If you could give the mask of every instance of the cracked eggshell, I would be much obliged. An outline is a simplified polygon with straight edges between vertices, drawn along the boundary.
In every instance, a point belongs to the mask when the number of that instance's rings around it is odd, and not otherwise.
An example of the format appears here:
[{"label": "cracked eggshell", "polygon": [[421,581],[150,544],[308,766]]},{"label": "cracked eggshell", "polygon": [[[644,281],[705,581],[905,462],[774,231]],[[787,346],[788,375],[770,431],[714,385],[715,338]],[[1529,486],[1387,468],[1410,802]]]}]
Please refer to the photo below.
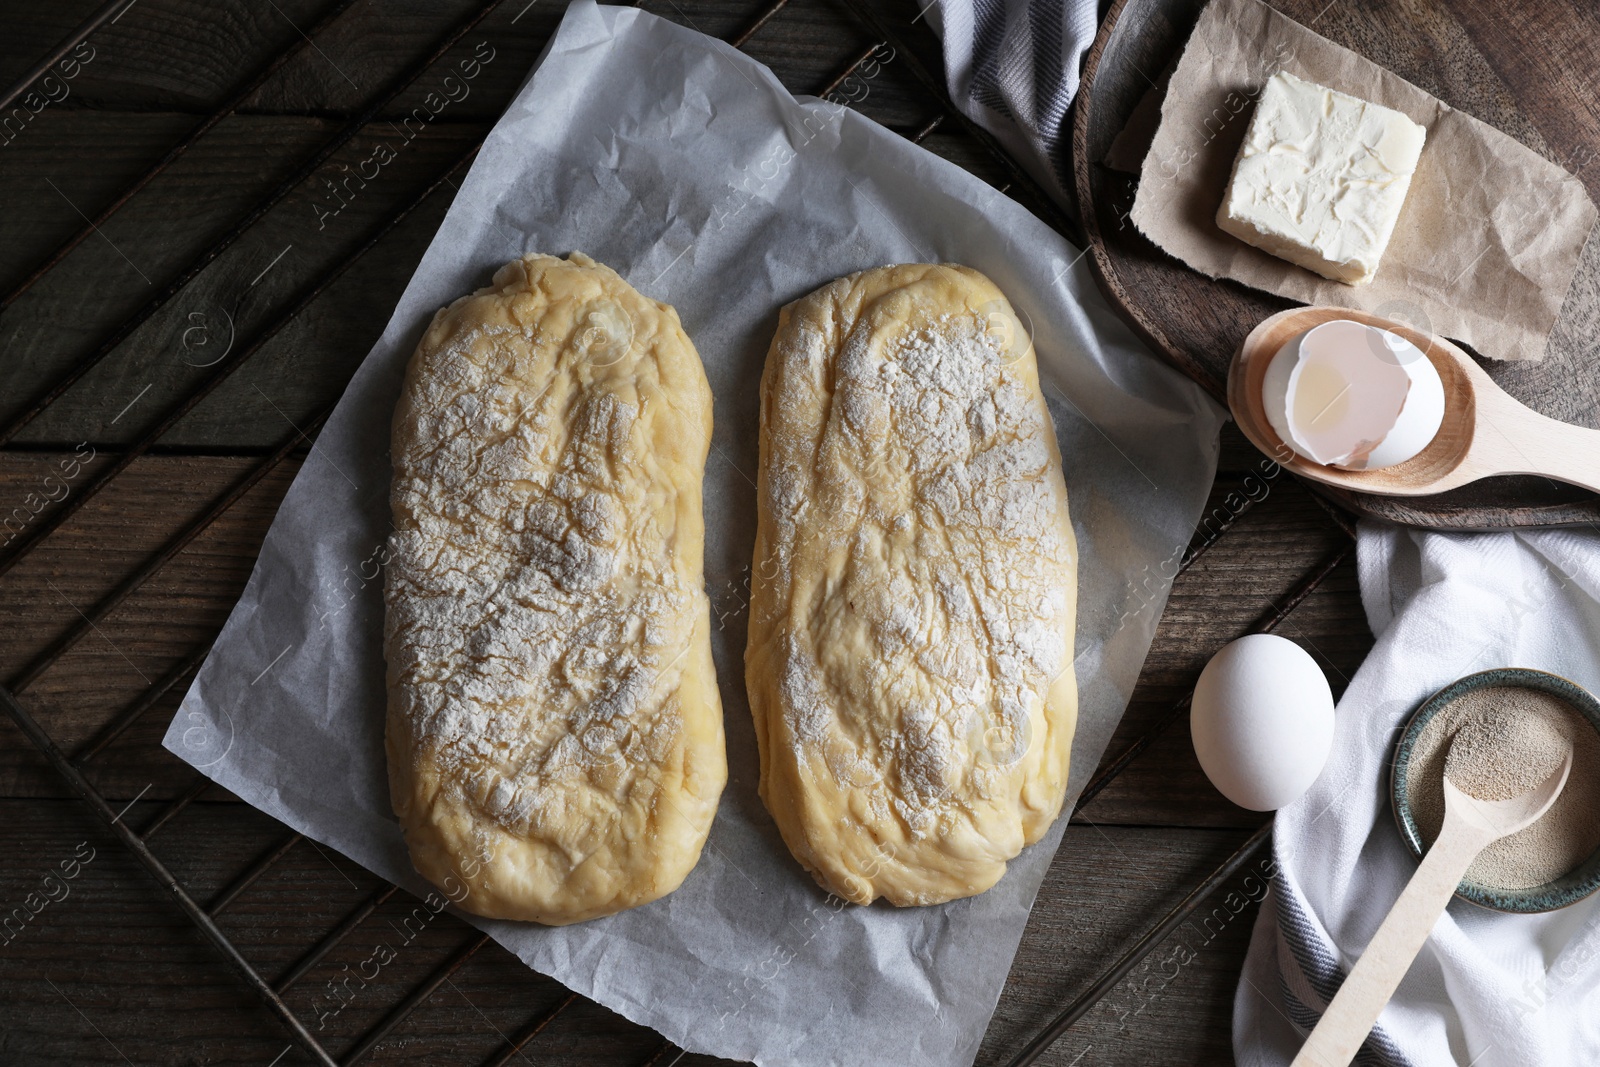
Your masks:
[{"label": "cracked eggshell", "polygon": [[1301,796],[1319,776],[1331,750],[1334,731],[1334,705],[1327,680],[1311,656],[1291,641],[1270,634],[1245,636],[1225,646],[1206,665],[1195,688],[1191,708],[1191,735],[1197,757],[1210,782],[1232,802],[1250,810],[1278,810]]},{"label": "cracked eggshell", "polygon": [[1300,456],[1320,464],[1354,470],[1378,469],[1402,463],[1423,451],[1438,433],[1444,417],[1444,388],[1438,371],[1422,350],[1396,333],[1348,320],[1331,320],[1292,338],[1274,356],[1264,375],[1262,399],[1267,418],[1280,439]]}]

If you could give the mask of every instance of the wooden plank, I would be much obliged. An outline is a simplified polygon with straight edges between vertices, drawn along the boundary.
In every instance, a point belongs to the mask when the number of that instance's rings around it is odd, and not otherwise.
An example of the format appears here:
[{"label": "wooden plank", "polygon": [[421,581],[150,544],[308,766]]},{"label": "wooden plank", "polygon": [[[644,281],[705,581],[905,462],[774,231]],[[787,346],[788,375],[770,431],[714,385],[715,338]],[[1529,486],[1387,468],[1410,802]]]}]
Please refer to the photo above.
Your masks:
[{"label": "wooden plank", "polygon": [[[45,893],[58,897],[0,936],[0,1026],[5,1026],[6,1063],[15,1065],[216,1062],[268,1064],[289,1043],[160,889],[113,838],[99,833],[76,802],[0,800],[0,844],[13,859],[0,873],[0,906],[37,908]],[[437,913],[403,892],[381,907],[288,994],[289,1003],[337,1055],[476,931],[446,912]],[[566,995],[558,983],[532,972],[500,948],[491,945],[427,1002],[381,1049],[373,1063],[477,1063],[494,1051],[502,1037]],[[302,841],[222,914],[221,926],[270,980],[382,885],[376,878],[328,851]],[[197,804],[154,839],[154,847],[184,884],[203,902],[285,834],[275,821],[240,805]],[[597,1005],[585,1004],[554,1024],[531,1052],[540,1063],[575,1064],[641,1061],[660,1039]],[[156,805],[141,803],[127,817],[135,823]],[[295,1051],[280,1063],[306,1063]]]},{"label": "wooden plank", "polygon": [[[175,663],[209,642],[226,618],[249,575],[259,544],[298,465],[291,460],[267,477],[145,587],[20,697],[65,749],[78,746]],[[137,463],[0,583],[5,621],[0,649],[0,676],[8,678],[79,619],[78,611],[91,606],[252,466],[251,460],[182,456],[153,458]],[[112,797],[131,797],[150,784],[155,798],[183,792],[194,774],[159,749],[159,740],[186,685],[179,685],[95,765],[92,776]],[[64,795],[63,786],[7,723],[1,730],[14,739],[0,758],[0,793],[8,795]],[[61,456],[9,452],[0,463],[0,501],[18,505],[46,485],[46,475],[60,470]]]},{"label": "wooden plank", "polygon": [[[1244,840],[1246,832],[1074,827],[1052,863],[977,1061],[980,1065],[1000,1064],[1115,959]],[[1038,1062],[1056,1067],[1078,1064],[1231,1063],[1231,1021],[1233,994],[1263,889],[1258,863],[1241,873],[1158,948]]]},{"label": "wooden plank", "polygon": [[[861,24],[848,14],[847,0],[800,0],[788,4],[750,40],[743,51],[770,67],[788,89],[798,95],[816,94],[865,48],[875,43]],[[883,125],[908,131],[920,126],[942,110],[938,102],[925,93],[907,69],[906,57],[883,51],[836,90],[833,100],[859,110]],[[669,2],[649,0],[645,8],[674,21],[685,22]],[[747,14],[753,5],[734,5]]]},{"label": "wooden plank", "polygon": [[[70,94],[58,107],[204,114],[230,95],[265,59],[288,48],[331,5],[330,0],[283,0],[275,5],[255,5],[236,0],[165,0],[156,4],[144,3],[88,40],[95,55],[69,83]],[[350,114],[361,107],[387,81],[417,59],[461,19],[482,6],[482,0],[450,0],[444,4],[393,0],[382,5],[355,4],[248,102],[248,110],[272,113]],[[478,38],[526,58],[517,69],[489,67],[484,85],[494,89],[461,101],[463,113],[481,122],[497,113],[492,98],[510,95],[560,16],[564,4],[538,4],[516,19],[527,2],[506,0],[461,47],[460,55],[470,54]],[[32,44],[19,71],[73,28],[82,15],[56,6],[16,5],[17,33]]]},{"label": "wooden plank", "polygon": [[[152,415],[196,383],[225,337],[247,338],[279,312],[297,286],[320,275],[484,132],[483,121],[502,109],[542,42],[521,25],[513,36],[489,45],[494,54],[466,99],[409,144],[397,140],[388,121],[374,123],[255,228],[18,439],[34,443],[127,443],[151,421],[119,416],[133,397]],[[253,114],[225,121],[8,312],[8,345],[31,356],[0,368],[0,420],[77,362],[339,127],[332,118]],[[450,199],[442,194],[311,311],[252,360],[252,364],[167,437],[167,443],[261,448],[279,437],[286,416],[300,419],[331,402],[377,335]],[[0,277],[15,281],[82,223],[79,212],[92,213],[183,132],[189,120],[166,113],[112,114],[65,105],[44,111],[0,157],[0,195],[37,209],[0,218]],[[797,5],[779,14],[755,39],[797,92],[818,89],[834,78],[866,41],[848,25],[833,37],[819,32],[816,10]],[[938,111],[891,59],[851,83],[851,93],[879,121],[921,126]],[[400,145],[397,158],[342,206],[325,183],[342,181],[381,144]],[[948,132],[930,144],[967,160],[983,157],[968,140]],[[471,34],[439,67],[470,61]],[[726,6],[715,23],[749,15],[743,6]],[[427,91],[431,73],[395,109]],[[491,84],[489,71],[516,76]],[[413,33],[406,39],[420,49],[427,43]],[[61,145],[85,145],[80,154]]]},{"label": "wooden plank", "polygon": [[[18,438],[22,442],[125,444],[137,438],[171,405],[202,380],[230,340],[241,345],[281,314],[298,290],[347,257],[370,231],[458,160],[483,129],[442,124],[418,136],[335,216],[326,216],[328,194],[304,188],[284,202]],[[219,235],[267,189],[256,179],[264,154],[275,161],[274,181],[329,130],[323,121],[240,119],[218,131],[215,154],[201,153],[158,182],[104,227],[105,243],[87,242],[6,312],[8,348],[30,354],[6,365],[1,417],[8,417],[87,353]],[[282,439],[289,418],[301,419],[335,399],[381,329],[452,196],[447,187],[327,293],[312,315],[299,319],[164,442],[261,448]],[[353,163],[365,158],[383,138],[358,136],[335,160]],[[71,119],[80,138],[125,119],[97,116]],[[287,154],[271,146],[280,140],[299,149]],[[224,196],[208,196],[210,188],[231,190]]]},{"label": "wooden plank", "polygon": [[[287,1040],[179,911],[115,839],[103,833],[76,801],[21,802],[0,800],[4,826],[0,833],[11,858],[0,875],[6,912],[29,907],[29,893],[61,897],[9,931],[12,938],[0,947],[0,989],[6,991],[0,1011],[8,1062],[35,1065],[62,1063],[109,1064],[172,1062],[180,1057],[201,1062],[270,1062]],[[309,885],[297,903],[307,916],[326,921],[337,914],[338,903]],[[219,835],[208,844],[232,861],[239,850],[228,835]],[[245,817],[231,825],[247,832],[259,815],[237,812]],[[87,859],[69,880],[61,863]]]},{"label": "wooden plank", "polygon": [[[200,1062],[271,1062],[287,1043],[144,873],[111,838],[101,835],[74,801],[0,799],[0,847],[15,860],[0,871],[0,905],[27,907],[28,894],[48,889],[60,899],[41,908],[0,947],[0,988],[9,991],[0,1014],[11,1064],[166,1062],[189,1056]],[[1072,827],[1048,874],[978,1062],[998,1061],[1230,852],[1246,835],[1231,831]],[[1228,910],[1219,897],[1224,919],[1183,928],[1055,1049],[1045,1063],[1070,1063],[1090,1044],[1096,1063],[1210,1062],[1225,1056],[1232,988],[1255,908]],[[355,1038],[470,935],[470,928],[444,912],[423,922],[419,902],[403,894],[381,908],[289,993],[291,1004],[336,1051]],[[476,1063],[495,1049],[498,1041],[565,995],[558,984],[528,970],[509,954],[491,945],[428,1001],[374,1058],[380,1064]],[[373,876],[326,850],[301,842],[222,914],[222,926],[265,975],[274,976],[381,885]],[[251,808],[197,803],[154,840],[157,851],[198,898],[206,899],[282,837],[283,828]],[[531,1062],[558,1064],[638,1063],[656,1046],[655,1036],[590,1003],[565,1015],[527,1050]],[[135,823],[156,806],[142,801],[128,817]],[[1172,968],[1179,945],[1196,958]],[[77,874],[66,880],[60,864],[76,859]]]},{"label": "wooden plank", "polygon": [[[1174,584],[1141,676],[1141,684],[1186,689],[1217,646],[1242,634],[1286,598],[1303,576],[1335,552],[1350,545],[1348,537],[1333,526],[1305,488],[1286,476],[1270,484],[1266,498],[1243,513],[1233,528],[1218,538]],[[1229,494],[1236,491],[1223,482],[1213,494],[1207,516],[1227,515],[1230,510],[1223,505]],[[1343,627],[1354,621],[1350,615],[1331,621]]]},{"label": "wooden plank", "polygon": [[[166,0],[91,37],[93,56],[67,84],[67,94],[52,110],[160,111],[199,115],[218,105],[267,57],[294,44],[297,27],[308,27],[329,4],[328,0],[303,0],[278,5],[283,13],[238,1]],[[352,7],[245,105],[249,113],[340,115],[353,113],[388,79],[403,70],[457,22],[480,6],[481,0],[423,3],[414,1]],[[746,53],[768,66],[796,93],[814,93],[871,40],[841,3],[789,3],[747,43]],[[506,0],[442,62],[441,69],[452,68],[484,39],[497,52],[467,96],[450,109],[458,120],[491,121],[517,88],[565,10],[565,2]],[[646,1],[644,10],[714,36],[727,39],[745,29],[765,4],[740,0]],[[53,6],[18,10],[13,66],[17,73],[75,26],[82,12]],[[927,113],[931,102],[908,77],[863,77],[886,125],[910,124]],[[383,116],[391,119],[407,112],[431,86],[425,84]],[[916,16],[920,5],[900,5],[894,10],[908,19]]]}]

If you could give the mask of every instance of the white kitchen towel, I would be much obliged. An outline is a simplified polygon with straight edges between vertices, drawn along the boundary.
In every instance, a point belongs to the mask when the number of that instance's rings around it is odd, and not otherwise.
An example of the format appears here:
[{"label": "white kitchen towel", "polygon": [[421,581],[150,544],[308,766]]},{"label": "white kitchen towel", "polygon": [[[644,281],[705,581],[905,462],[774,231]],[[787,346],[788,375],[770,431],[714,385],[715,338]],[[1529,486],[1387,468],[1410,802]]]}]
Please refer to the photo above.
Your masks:
[{"label": "white kitchen towel", "polygon": [[1064,201],[1071,184],[1065,156],[1071,133],[1066,126],[1068,108],[1078,87],[1081,61],[1096,36],[1098,18],[1095,0],[929,0],[928,14],[942,38],[950,96],[964,114],[992,133],[1034,178]]},{"label": "white kitchen towel", "polygon": [[[1424,533],[1371,524],[1360,528],[1358,550],[1362,599],[1377,642],[1338,704],[1334,752],[1309,794],[1277,814],[1274,825],[1273,888],[1261,910],[1235,1002],[1234,1043],[1239,1067],[1287,1065],[1417,866],[1397,829],[1387,797],[1388,762],[1397,733],[1413,710],[1432,693],[1466,674],[1507,665],[1560,673],[1592,692],[1600,691],[1600,533],[1590,529],[1467,534]],[[1507,915],[1455,900],[1433,930],[1357,1062],[1418,1066],[1525,1067],[1600,1063],[1600,901],[1600,896],[1545,915]]]}]

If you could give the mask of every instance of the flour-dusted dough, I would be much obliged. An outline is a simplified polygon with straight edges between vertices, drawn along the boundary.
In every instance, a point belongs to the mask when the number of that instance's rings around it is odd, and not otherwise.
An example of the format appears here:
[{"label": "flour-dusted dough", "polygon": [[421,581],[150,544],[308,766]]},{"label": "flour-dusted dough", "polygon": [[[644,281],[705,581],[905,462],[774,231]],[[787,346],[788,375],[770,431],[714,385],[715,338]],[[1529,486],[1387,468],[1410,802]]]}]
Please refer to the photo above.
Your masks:
[{"label": "flour-dusted dough", "polygon": [[711,431],[712,399],[698,356],[671,307],[644,298],[611,270],[575,252],[568,260],[534,254],[504,266],[487,287],[438,312],[411,361],[393,423],[393,531],[386,584],[387,742],[392,800],[417,869],[464,909],[483,916],[564,924],[639,906],[674,890],[699,859],[726,777],[722,717],[709,641],[709,604],[703,588],[701,484]]},{"label": "flour-dusted dough", "polygon": [[1028,335],[1000,291],[980,273],[960,266],[901,265],[843,277],[783,309],[762,379],[759,505],[746,675],[760,749],[761,794],[791,851],[825,889],[858,904],[883,896],[896,905],[930,904],[981,893],[1001,878],[1008,860],[1044,834],[1062,806],[1077,706],[1072,654],[1076,592],[1076,555],[1059,454]]}]

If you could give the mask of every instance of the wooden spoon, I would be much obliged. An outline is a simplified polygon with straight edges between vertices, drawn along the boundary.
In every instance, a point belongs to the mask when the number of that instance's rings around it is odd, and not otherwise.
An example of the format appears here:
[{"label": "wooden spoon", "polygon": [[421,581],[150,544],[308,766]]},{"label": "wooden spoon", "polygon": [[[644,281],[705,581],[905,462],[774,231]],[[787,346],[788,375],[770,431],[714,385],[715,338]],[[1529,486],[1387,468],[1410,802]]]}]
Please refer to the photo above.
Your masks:
[{"label": "wooden spoon", "polygon": [[[1515,474],[1540,475],[1600,492],[1600,431],[1566,424],[1530,410],[1505,393],[1469,355],[1448,340],[1359,310],[1318,306],[1291,309],[1267,318],[1244,339],[1229,369],[1228,402],[1238,426],[1255,445],[1286,468],[1306,478],[1360,492],[1383,495],[1412,496],[1440,493],[1489,476]],[[1270,425],[1262,400],[1262,384],[1269,361],[1288,340],[1303,332],[1332,319],[1348,319],[1392,331],[1416,345],[1437,368],[1445,389],[1445,416],[1439,432],[1424,451],[1404,463],[1376,470],[1347,471],[1319,464],[1293,452]]]},{"label": "wooden spoon", "polygon": [[1445,815],[1439,835],[1340,988],[1290,1067],[1344,1067],[1352,1061],[1477,855],[1492,842],[1521,830],[1543,816],[1561,793],[1573,763],[1570,743],[1562,764],[1541,783],[1518,797],[1500,801],[1482,801],[1460,791],[1447,777],[1444,781]]}]

